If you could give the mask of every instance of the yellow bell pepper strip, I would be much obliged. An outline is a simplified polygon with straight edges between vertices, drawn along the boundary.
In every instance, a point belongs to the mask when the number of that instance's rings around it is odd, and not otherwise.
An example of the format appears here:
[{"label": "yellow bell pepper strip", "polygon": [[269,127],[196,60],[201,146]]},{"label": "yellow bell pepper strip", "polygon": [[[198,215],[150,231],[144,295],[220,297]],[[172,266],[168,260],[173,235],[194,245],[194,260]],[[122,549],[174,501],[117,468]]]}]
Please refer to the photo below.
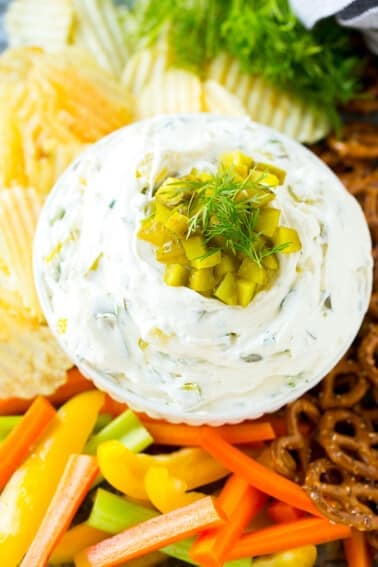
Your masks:
[{"label": "yellow bell pepper strip", "polygon": [[84,548],[97,543],[108,537],[108,533],[94,528],[84,522],[75,526],[65,533],[53,552],[49,560],[49,564],[58,566],[63,564],[72,562],[75,555]]},{"label": "yellow bell pepper strip", "polygon": [[97,391],[89,391],[74,397],[62,406],[31,455],[14,473],[0,496],[0,555],[2,565],[9,567],[17,567],[32,541],[44,516],[61,477],[69,456],[73,453],[81,452],[95,424],[99,412],[104,402],[104,395]]},{"label": "yellow bell pepper strip", "polygon": [[278,553],[268,557],[264,557],[253,560],[253,567],[314,567],[317,557],[317,550],[314,544],[302,547],[280,553]]},{"label": "yellow bell pepper strip", "polygon": [[144,478],[145,489],[149,499],[155,508],[164,513],[168,512],[196,501],[205,496],[204,494],[197,492],[187,492],[187,484],[180,479],[170,475],[166,467],[155,466],[148,469]]},{"label": "yellow bell pepper strip", "polygon": [[158,455],[136,454],[125,447],[118,441],[109,441],[99,446],[97,454],[100,470],[105,479],[114,487],[130,497],[143,500],[149,500],[144,484],[144,478],[149,468],[156,466],[162,466],[167,468],[169,475],[180,479],[186,483],[188,490],[202,486],[224,477],[228,474],[227,469],[204,451],[198,448],[185,448],[169,454]]}]

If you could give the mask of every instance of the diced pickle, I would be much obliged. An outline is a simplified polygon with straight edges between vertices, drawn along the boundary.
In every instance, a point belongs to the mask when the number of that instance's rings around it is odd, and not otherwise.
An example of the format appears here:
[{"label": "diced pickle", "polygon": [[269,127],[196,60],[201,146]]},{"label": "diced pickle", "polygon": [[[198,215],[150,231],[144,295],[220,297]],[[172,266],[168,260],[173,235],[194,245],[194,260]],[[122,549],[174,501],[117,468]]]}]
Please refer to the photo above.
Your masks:
[{"label": "diced pickle", "polygon": [[274,187],[280,185],[279,180],[277,176],[271,173],[257,169],[250,171],[249,175],[249,179],[256,182],[261,185],[269,187]]},{"label": "diced pickle", "polygon": [[264,257],[263,256],[262,262],[263,266],[268,269],[273,270],[277,270],[279,267],[279,263],[276,254],[271,254]]},{"label": "diced pickle", "polygon": [[237,296],[236,279],[234,273],[228,272],[217,287],[214,292],[214,296],[229,305],[237,305]]},{"label": "diced pickle", "polygon": [[172,240],[162,245],[156,252],[156,258],[159,262],[169,264],[178,264],[187,265],[187,261],[181,242],[177,240]]},{"label": "diced pickle", "polygon": [[138,232],[138,238],[146,241],[157,246],[161,246],[172,239],[172,233],[166,229],[163,225],[157,222],[152,217],[142,223],[141,227]]},{"label": "diced pickle", "polygon": [[167,206],[174,206],[184,201],[188,194],[185,183],[180,184],[180,180],[172,177],[168,177],[164,182],[157,191],[155,195],[156,199],[158,200]]},{"label": "diced pickle", "polygon": [[191,261],[200,258],[206,254],[207,252],[206,244],[201,236],[194,236],[182,241],[182,244],[184,248],[187,258]]},{"label": "diced pickle", "polygon": [[235,256],[228,254],[223,254],[220,262],[215,268],[215,275],[217,279],[221,278],[224,275],[229,272],[234,272],[238,269],[239,261]]},{"label": "diced pickle", "polygon": [[166,220],[165,224],[166,228],[181,237],[185,236],[188,230],[188,216],[184,215],[177,211],[176,211],[171,214],[171,216]]},{"label": "diced pickle", "polygon": [[281,213],[280,209],[270,208],[264,208],[260,210],[259,215],[256,222],[255,226],[255,230],[262,233],[264,236],[272,237],[277,229]]},{"label": "diced pickle", "polygon": [[264,268],[247,258],[245,258],[242,263],[239,269],[238,274],[240,277],[250,282],[253,282],[260,285],[264,285],[266,278],[266,274]]},{"label": "diced pickle", "polygon": [[166,267],[164,278],[165,283],[170,286],[185,286],[187,283],[189,275],[189,271],[187,267],[179,264],[168,264]]},{"label": "diced pickle", "polygon": [[255,183],[248,184],[236,195],[235,199],[237,202],[249,200],[252,206],[256,208],[264,207],[266,205],[275,198],[275,193],[268,188],[257,187]]},{"label": "diced pickle", "polygon": [[171,209],[167,207],[162,203],[156,199],[155,204],[155,219],[160,223],[164,224],[172,214],[172,209]]},{"label": "diced pickle", "polygon": [[256,283],[239,278],[236,283],[237,289],[237,294],[238,304],[243,307],[246,307],[250,303],[256,292],[257,283]]},{"label": "diced pickle", "polygon": [[222,251],[218,250],[217,251],[202,258],[199,258],[191,261],[192,266],[196,268],[196,269],[211,268],[217,265],[221,262],[222,256],[221,252]]},{"label": "diced pickle", "polygon": [[238,150],[222,154],[219,160],[219,167],[226,170],[230,170],[235,173],[239,174],[243,178],[247,177],[250,167],[254,164],[253,159]]},{"label": "diced pickle", "polygon": [[259,170],[265,171],[273,174],[278,178],[279,182],[279,184],[283,184],[286,178],[286,172],[280,168],[271,164],[269,164],[262,162],[258,162],[255,167]]},{"label": "diced pickle", "polygon": [[280,226],[276,231],[273,237],[273,241],[276,246],[287,244],[280,252],[287,254],[294,253],[300,251],[302,247],[297,231],[293,229],[286,227]]},{"label": "diced pickle", "polygon": [[189,287],[195,291],[202,292],[206,292],[210,291],[214,288],[215,280],[212,268],[210,268],[203,269],[193,270],[190,277],[189,283]]}]

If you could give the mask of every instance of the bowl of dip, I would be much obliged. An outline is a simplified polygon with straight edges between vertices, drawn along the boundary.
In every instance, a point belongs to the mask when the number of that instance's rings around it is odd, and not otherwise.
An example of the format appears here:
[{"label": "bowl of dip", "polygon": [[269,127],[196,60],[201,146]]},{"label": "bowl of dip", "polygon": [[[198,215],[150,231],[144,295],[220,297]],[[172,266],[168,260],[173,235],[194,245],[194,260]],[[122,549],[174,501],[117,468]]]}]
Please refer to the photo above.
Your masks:
[{"label": "bowl of dip", "polygon": [[[367,225],[359,205],[330,170],[306,148],[273,130],[244,118],[233,118],[202,114],[194,115],[162,116],[123,128],[92,146],[73,163],[58,181],[48,198],[40,217],[34,245],[34,268],[38,294],[48,323],[66,353],[85,375],[114,398],[154,417],[196,425],[205,423],[216,425],[251,419],[273,411],[292,401],[317,384],[334,366],[353,342],[368,306],[372,283],[371,243]],[[282,224],[292,227],[300,237],[301,249],[291,255],[278,251],[279,268],[272,283],[257,293],[248,305],[226,304],[215,297],[201,294],[186,286],[171,287],[164,282],[164,265],[156,259],[154,247],[137,237],[159,177],[181,177],[194,170],[213,174],[220,156],[234,150],[249,156],[257,163],[266,163],[287,173],[283,182],[275,189],[272,205],[281,211]]]}]

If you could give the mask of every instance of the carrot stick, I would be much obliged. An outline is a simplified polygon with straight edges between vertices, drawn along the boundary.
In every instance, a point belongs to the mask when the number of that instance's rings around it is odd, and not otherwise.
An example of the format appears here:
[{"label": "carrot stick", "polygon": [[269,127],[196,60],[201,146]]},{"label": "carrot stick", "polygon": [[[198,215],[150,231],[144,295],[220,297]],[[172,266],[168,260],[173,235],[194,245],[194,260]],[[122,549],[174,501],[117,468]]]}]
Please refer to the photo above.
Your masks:
[{"label": "carrot stick", "polygon": [[344,539],[351,536],[351,531],[349,527],[344,525],[336,525],[325,519],[317,518],[304,518],[296,521],[269,527],[247,534],[239,539],[227,556],[227,559],[237,559],[275,553],[311,544],[316,545],[340,539]]},{"label": "carrot stick", "polygon": [[56,546],[49,560],[49,564],[54,565],[60,565],[73,562],[73,558],[78,552],[87,547],[96,544],[110,536],[108,533],[96,529],[85,523],[82,523],[75,526],[65,533]]},{"label": "carrot stick", "polygon": [[300,511],[285,503],[284,502],[276,501],[267,508],[267,512],[270,518],[276,523],[283,523],[288,522],[295,521],[301,518],[304,514]]},{"label": "carrot stick", "polygon": [[75,567],[105,567],[116,566],[132,559],[139,557],[197,533],[202,530],[220,525],[222,520],[211,497],[205,497],[191,504],[143,522],[79,553],[75,558]]},{"label": "carrot stick", "polygon": [[205,450],[231,471],[245,478],[250,485],[267,494],[292,506],[306,511],[317,516],[321,515],[311,500],[300,486],[280,475],[262,465],[225,441],[217,431],[208,427],[204,427],[201,439],[201,446]]},{"label": "carrot stick", "polygon": [[[172,424],[159,421],[143,421],[143,423],[154,439],[156,444],[182,446],[191,446],[200,444],[200,438],[204,428],[202,427],[191,426],[180,424]],[[217,430],[225,440],[232,444],[245,444],[271,440],[275,438],[274,430],[269,422],[247,422],[240,424],[219,426]]]},{"label": "carrot stick", "polygon": [[369,553],[365,535],[364,533],[356,530],[352,528],[352,532],[351,538],[344,540],[344,550],[347,561],[349,567],[372,567],[372,561]]},{"label": "carrot stick", "polygon": [[[47,397],[51,404],[55,406],[59,406],[75,395],[85,391],[91,390],[95,388],[92,382],[86,379],[76,367],[67,372],[67,381],[61,386],[51,395]],[[27,411],[33,402],[34,398],[30,399],[12,398],[0,399],[0,415],[10,415],[21,414]]]},{"label": "carrot stick", "polygon": [[45,567],[50,555],[58,541],[62,537],[69,526],[76,512],[91,486],[98,473],[98,468],[96,458],[86,455],[71,455],[68,460],[62,476],[50,504],[35,536],[22,562],[20,567]]},{"label": "carrot stick", "polygon": [[51,422],[56,413],[50,403],[43,398],[39,397],[33,403],[21,420],[7,436],[0,447],[0,493],[14,472],[28,455],[31,449]]},{"label": "carrot stick", "polygon": [[217,501],[218,507],[225,515],[228,521],[220,528],[208,531],[198,537],[191,549],[190,554],[191,559],[203,567],[220,567],[224,562],[225,555],[238,539],[242,533],[263,506],[266,500],[265,495],[253,488],[249,486],[246,480],[233,474],[226,483]]}]

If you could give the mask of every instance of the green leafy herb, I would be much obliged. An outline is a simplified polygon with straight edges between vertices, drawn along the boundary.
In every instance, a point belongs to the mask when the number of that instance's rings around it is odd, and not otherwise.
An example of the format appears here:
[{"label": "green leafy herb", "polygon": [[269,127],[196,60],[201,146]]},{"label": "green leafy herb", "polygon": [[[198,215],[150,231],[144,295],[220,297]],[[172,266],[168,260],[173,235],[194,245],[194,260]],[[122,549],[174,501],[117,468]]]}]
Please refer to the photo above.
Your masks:
[{"label": "green leafy herb", "polygon": [[357,72],[360,60],[353,55],[350,42],[350,34],[331,19],[323,20],[311,30],[306,30],[291,10],[287,0],[144,0],[137,2],[133,17],[136,22],[136,38],[148,44],[153,44],[163,33],[167,33],[168,40],[174,65],[201,72],[206,69],[206,65],[218,52],[227,51],[237,59],[246,73],[261,75],[273,85],[293,93],[325,110],[333,121],[337,122],[337,104],[349,100],[358,90]]},{"label": "green leafy herb", "polygon": [[[271,246],[264,241],[260,232],[256,231],[255,227],[259,216],[261,201],[271,191],[267,185],[260,185],[266,174],[262,173],[261,178],[252,179],[253,169],[245,179],[235,175],[233,171],[222,168],[207,181],[195,180],[182,178],[177,182],[177,192],[191,192],[191,197],[189,205],[189,219],[188,238],[195,232],[200,231],[209,247],[206,256],[213,254],[218,248],[211,244],[218,239],[221,239],[227,249],[234,254],[241,252],[260,266],[264,257],[281,252],[287,245]],[[169,188],[173,188],[175,184],[171,184]]]}]

